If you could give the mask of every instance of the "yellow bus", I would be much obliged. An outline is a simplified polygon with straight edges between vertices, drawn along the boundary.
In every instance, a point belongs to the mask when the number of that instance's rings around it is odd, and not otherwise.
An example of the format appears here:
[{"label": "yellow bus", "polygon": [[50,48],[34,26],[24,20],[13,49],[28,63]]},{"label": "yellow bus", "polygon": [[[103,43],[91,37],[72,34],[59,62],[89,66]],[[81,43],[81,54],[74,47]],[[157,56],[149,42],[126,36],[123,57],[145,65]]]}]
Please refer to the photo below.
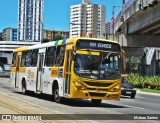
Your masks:
[{"label": "yellow bus", "polygon": [[91,99],[93,104],[100,104],[102,100],[120,100],[121,75],[123,63],[122,62],[123,52],[121,48],[120,44],[114,41],[94,38],[71,38],[69,39],[59,40],[52,42],[44,43],[31,46],[18,48],[13,51],[13,55],[11,69],[11,81],[14,86],[18,88],[22,89],[22,93],[25,94],[29,91],[31,91],[53,95],[55,102],[60,103],[63,98],[72,98]]}]

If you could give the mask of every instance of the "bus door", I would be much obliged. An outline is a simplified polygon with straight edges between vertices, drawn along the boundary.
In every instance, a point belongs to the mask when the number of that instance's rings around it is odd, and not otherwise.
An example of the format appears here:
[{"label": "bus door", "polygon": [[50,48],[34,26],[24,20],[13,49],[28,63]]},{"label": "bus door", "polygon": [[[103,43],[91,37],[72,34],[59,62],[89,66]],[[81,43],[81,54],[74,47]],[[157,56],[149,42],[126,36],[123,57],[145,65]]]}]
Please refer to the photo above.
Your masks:
[{"label": "bus door", "polygon": [[71,62],[71,56],[72,52],[71,51],[67,51],[66,54],[66,76],[64,84],[64,89],[65,87],[64,91],[65,95],[70,95],[70,85],[71,71],[71,64],[72,60]]},{"label": "bus door", "polygon": [[17,56],[16,68],[15,75],[15,87],[17,87],[18,89],[19,85],[19,68],[20,60],[20,56]]},{"label": "bus door", "polygon": [[39,53],[39,59],[38,64],[37,68],[38,66],[37,73],[37,82],[36,86],[37,84],[36,90],[38,91],[42,91],[42,82],[43,80],[42,75],[44,71],[44,67],[43,69],[44,63],[44,53]]}]

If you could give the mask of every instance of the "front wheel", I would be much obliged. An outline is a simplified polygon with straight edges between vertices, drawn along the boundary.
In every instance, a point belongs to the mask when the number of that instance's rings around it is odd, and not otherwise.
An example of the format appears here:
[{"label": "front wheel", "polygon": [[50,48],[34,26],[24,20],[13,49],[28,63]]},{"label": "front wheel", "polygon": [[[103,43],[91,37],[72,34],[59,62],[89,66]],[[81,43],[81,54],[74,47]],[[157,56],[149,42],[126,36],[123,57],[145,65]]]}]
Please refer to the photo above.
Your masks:
[{"label": "front wheel", "polygon": [[61,103],[62,101],[62,97],[60,97],[59,93],[59,89],[57,85],[54,91],[54,99],[56,103]]},{"label": "front wheel", "polygon": [[100,105],[102,100],[100,99],[91,99],[92,103],[92,104],[96,105]]},{"label": "front wheel", "polygon": [[130,97],[133,99],[134,97],[135,99],[135,94],[132,94]]}]

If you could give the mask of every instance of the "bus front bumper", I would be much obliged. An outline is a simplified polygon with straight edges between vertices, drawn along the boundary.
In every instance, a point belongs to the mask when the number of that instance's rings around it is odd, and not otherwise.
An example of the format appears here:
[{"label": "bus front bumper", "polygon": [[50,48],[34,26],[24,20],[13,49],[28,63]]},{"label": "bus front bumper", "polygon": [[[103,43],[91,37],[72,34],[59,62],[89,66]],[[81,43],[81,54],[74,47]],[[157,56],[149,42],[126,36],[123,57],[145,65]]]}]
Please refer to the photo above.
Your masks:
[{"label": "bus front bumper", "polygon": [[101,91],[97,89],[96,91],[82,90],[78,90],[77,88],[73,87],[72,87],[71,91],[72,90],[70,94],[70,98],[78,98],[91,99],[95,99],[110,100],[120,100],[120,91],[116,92]]}]

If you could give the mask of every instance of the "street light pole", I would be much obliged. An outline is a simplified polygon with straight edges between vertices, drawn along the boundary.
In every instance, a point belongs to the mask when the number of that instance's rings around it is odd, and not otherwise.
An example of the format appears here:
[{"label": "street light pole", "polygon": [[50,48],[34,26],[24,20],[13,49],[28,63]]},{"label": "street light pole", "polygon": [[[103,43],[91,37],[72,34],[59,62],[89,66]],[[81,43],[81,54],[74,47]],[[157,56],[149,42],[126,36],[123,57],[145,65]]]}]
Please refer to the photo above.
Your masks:
[{"label": "street light pole", "polygon": [[121,8],[122,6],[121,15],[121,22],[124,22],[124,18],[123,13],[124,10],[123,9],[124,3],[125,5],[125,0],[122,0],[122,4]]},{"label": "street light pole", "polygon": [[115,26],[114,28],[115,25],[114,20],[114,10],[116,7],[120,7],[121,9],[121,20],[119,21],[124,22],[123,11],[123,5],[125,4],[125,0],[122,0],[122,5],[120,6],[113,6],[112,15],[112,31],[113,39],[114,41],[114,37],[115,29],[114,31]]}]

